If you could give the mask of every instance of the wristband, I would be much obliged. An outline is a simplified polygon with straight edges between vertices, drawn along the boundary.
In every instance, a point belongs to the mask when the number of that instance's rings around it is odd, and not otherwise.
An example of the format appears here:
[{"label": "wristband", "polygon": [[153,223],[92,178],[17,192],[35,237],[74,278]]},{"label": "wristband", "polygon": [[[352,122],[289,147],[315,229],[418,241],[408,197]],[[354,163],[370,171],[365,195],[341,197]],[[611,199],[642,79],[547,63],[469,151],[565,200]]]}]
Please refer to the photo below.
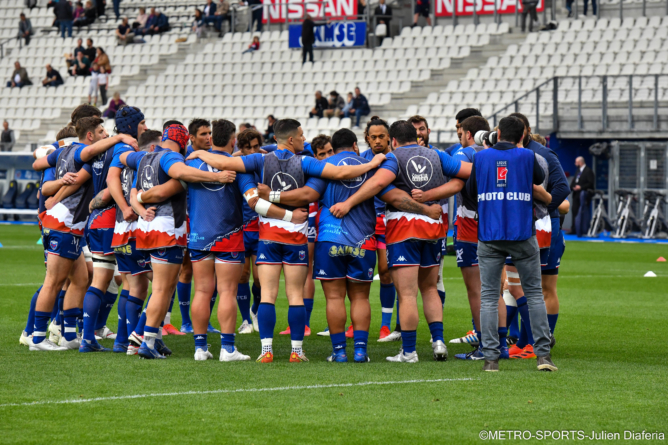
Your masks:
[{"label": "wristband", "polygon": [[138,202],[142,204],[144,204],[144,203],[141,198],[141,196],[143,192],[139,192],[136,197]]},{"label": "wristband", "polygon": [[293,216],[293,212],[286,209],[284,217],[283,216],[282,220],[287,222],[291,222]]},{"label": "wristband", "polygon": [[280,203],[280,196],[281,192],[279,191],[271,191],[269,197],[269,201],[273,203]]}]

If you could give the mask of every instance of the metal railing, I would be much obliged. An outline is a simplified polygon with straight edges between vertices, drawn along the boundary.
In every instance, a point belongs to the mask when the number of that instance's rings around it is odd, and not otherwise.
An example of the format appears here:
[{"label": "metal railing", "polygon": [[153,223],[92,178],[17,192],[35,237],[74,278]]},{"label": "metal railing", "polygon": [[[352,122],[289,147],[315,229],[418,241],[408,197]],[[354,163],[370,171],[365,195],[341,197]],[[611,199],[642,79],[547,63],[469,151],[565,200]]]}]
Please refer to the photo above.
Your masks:
[{"label": "metal railing", "polygon": [[[600,121],[601,125],[599,133],[629,132],[635,130],[634,105],[634,88],[634,79],[641,78],[653,78],[651,106],[647,106],[647,100],[640,101],[645,103],[644,109],[652,108],[652,124],[650,130],[656,132],[660,131],[659,120],[659,78],[668,76],[668,74],[649,74],[645,75],[614,75],[592,76],[556,76],[545,81],[515,99],[507,105],[494,112],[488,119],[496,126],[500,116],[513,112],[520,112],[520,106],[527,102],[531,105],[535,105],[535,132],[540,134],[541,116],[541,100],[548,103],[552,101],[552,125],[551,132],[556,132],[560,130],[560,103],[559,98],[560,82],[569,79],[574,79],[577,86],[577,131],[581,132],[594,130],[585,130],[582,99],[583,95],[583,81],[595,78],[600,78],[601,97],[600,102],[601,116]],[[623,103],[623,99],[611,101],[609,97],[609,79],[627,78],[629,83],[622,87],[628,90],[627,124],[625,128],[619,125],[614,128],[610,128],[609,110],[610,102]],[[551,92],[551,99],[543,100],[541,91],[543,88],[547,89],[548,98]],[[594,100],[590,102],[598,103],[599,101]],[[564,102],[570,104],[570,100]]]}]

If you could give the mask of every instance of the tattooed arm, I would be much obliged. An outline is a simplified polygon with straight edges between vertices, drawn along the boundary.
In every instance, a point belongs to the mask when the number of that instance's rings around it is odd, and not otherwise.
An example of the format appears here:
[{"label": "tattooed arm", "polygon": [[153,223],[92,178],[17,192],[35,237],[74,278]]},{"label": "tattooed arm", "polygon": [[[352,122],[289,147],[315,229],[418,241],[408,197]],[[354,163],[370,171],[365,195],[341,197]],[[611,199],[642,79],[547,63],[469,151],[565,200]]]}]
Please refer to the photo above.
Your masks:
[{"label": "tattooed arm", "polygon": [[434,204],[430,206],[416,202],[404,191],[398,189],[394,189],[381,196],[382,200],[396,208],[403,211],[416,214],[424,215],[432,219],[438,220],[442,214],[442,207],[438,204]]},{"label": "tattooed arm", "polygon": [[91,201],[89,205],[89,211],[93,211],[95,209],[99,209],[107,207],[111,203],[112,199],[111,193],[108,188],[106,188],[99,192]]}]

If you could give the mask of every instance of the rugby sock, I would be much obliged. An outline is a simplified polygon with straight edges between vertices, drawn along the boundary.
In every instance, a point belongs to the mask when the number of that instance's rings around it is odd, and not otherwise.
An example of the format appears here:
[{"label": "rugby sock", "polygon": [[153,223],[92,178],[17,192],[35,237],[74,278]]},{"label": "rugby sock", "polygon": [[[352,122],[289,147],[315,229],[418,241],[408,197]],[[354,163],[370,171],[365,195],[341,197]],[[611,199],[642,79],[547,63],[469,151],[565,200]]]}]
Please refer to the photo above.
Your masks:
[{"label": "rugby sock", "polygon": [[503,327],[505,328],[498,328],[498,334],[501,348],[506,347],[507,347],[507,328]]},{"label": "rugby sock", "polygon": [[74,309],[63,310],[63,325],[62,334],[66,341],[70,341],[77,338],[77,318],[80,312],[79,308],[72,308]]},{"label": "rugby sock", "polygon": [[[358,330],[353,330],[354,343],[354,347],[355,351],[362,349],[366,355],[367,350],[368,338],[369,334],[368,331]],[[344,335],[345,338],[345,332]]]},{"label": "rugby sock", "polygon": [[[118,293],[111,292],[107,291],[103,297],[101,306],[98,315],[95,327],[96,330],[102,329],[107,323],[108,317],[118,297]],[[116,290],[119,287],[115,286]]]},{"label": "rugby sock", "polygon": [[480,350],[483,347],[482,336],[480,332],[475,326],[475,324],[474,323],[474,328],[473,330],[475,334],[478,339],[479,344],[478,347]]},{"label": "rugby sock", "polygon": [[442,305],[443,308],[445,304],[446,294],[446,293],[447,292],[438,290],[438,294],[440,299],[441,299]]},{"label": "rugby sock", "polygon": [[220,334],[221,338],[221,349],[225,350],[229,353],[233,353],[235,348],[235,334],[233,333],[222,333]]},{"label": "rugby sock", "polygon": [[272,352],[272,344],[274,331],[276,323],[276,314],[275,305],[270,303],[260,303],[258,310],[258,317],[259,331],[262,344],[262,353],[268,352]]},{"label": "rugby sock", "polygon": [[123,289],[120,294],[118,301],[117,309],[118,313],[118,317],[117,336],[114,342],[118,344],[123,344],[128,342],[128,335],[126,317],[126,310],[127,302],[129,295],[129,290]]},{"label": "rugby sock", "polygon": [[41,343],[45,338],[47,333],[47,329],[48,321],[50,317],[51,313],[49,312],[35,311],[34,315],[35,319],[33,333],[33,337],[32,341],[36,344]]},{"label": "rugby sock", "polygon": [[136,325],[134,331],[137,335],[142,336],[144,335],[147,318],[146,314],[146,310],[145,308],[143,312],[142,312]]},{"label": "rugby sock", "polygon": [[381,283],[380,288],[380,298],[382,309],[382,313],[381,326],[390,329],[396,295],[396,291],[393,283],[385,284]]},{"label": "rugby sock", "polygon": [[291,334],[291,339],[294,343],[296,341],[300,342],[303,341],[306,323],[306,311],[304,305],[290,305],[288,311],[288,323],[290,327]]},{"label": "rugby sock", "polygon": [[405,355],[415,352],[416,348],[416,330],[409,331],[405,330],[401,330],[402,344],[402,348]]},{"label": "rugby sock", "polygon": [[61,325],[62,325],[63,321],[63,309],[64,299],[66,291],[61,290],[59,293],[57,302],[58,306],[58,313],[56,317],[56,324]]},{"label": "rugby sock", "polygon": [[393,330],[400,332],[402,331],[400,322],[399,307],[399,298],[397,298],[396,301],[396,320],[395,329]]},{"label": "rugby sock", "polygon": [[524,323],[523,321],[520,327],[520,334],[518,340],[516,344],[519,348],[524,348],[528,343],[528,338],[526,328]]},{"label": "rugby sock", "polygon": [[198,334],[194,336],[195,344],[195,348],[198,349],[208,350],[207,335],[206,333],[202,334]]},{"label": "rugby sock", "polygon": [[165,325],[166,324],[171,324],[171,314],[173,306],[176,296],[176,290],[173,294],[171,299],[169,308],[161,325],[161,327]]},{"label": "rugby sock", "polygon": [[429,324],[429,327],[433,342],[440,341],[444,342],[443,331],[443,323],[441,322],[434,322]]},{"label": "rugby sock", "polygon": [[51,316],[50,318],[53,323],[56,319],[58,311],[58,298],[57,298],[51,312]]},{"label": "rugby sock", "polygon": [[76,308],[78,309],[77,316],[77,324],[80,335],[83,336],[83,331],[84,327],[83,320],[83,309],[81,308]]},{"label": "rugby sock", "polygon": [[346,342],[345,331],[343,332],[335,334],[331,333],[330,332],[330,337],[333,349],[334,354],[335,353],[343,349],[345,351],[346,346]]},{"label": "rugby sock", "polygon": [[306,312],[306,326],[310,327],[310,320],[313,309],[314,301],[314,299],[304,299],[304,305]]},{"label": "rugby sock", "polygon": [[550,330],[550,331],[553,335],[557,322],[557,320],[559,315],[558,313],[556,314],[547,314],[548,322]]},{"label": "rugby sock", "polygon": [[128,336],[134,331],[138,323],[142,309],[143,301],[137,298],[132,296],[128,296],[126,304],[126,310],[127,330]]},{"label": "rugby sock", "polygon": [[155,349],[155,341],[158,335],[158,333],[161,329],[158,327],[145,326],[144,331],[144,342],[149,349]]},{"label": "rugby sock", "polygon": [[213,294],[210,301],[210,311],[212,315],[213,313],[213,309],[215,305],[216,300],[218,293],[217,295],[217,290],[214,290]]},{"label": "rugby sock", "polygon": [[507,316],[506,319],[506,323],[509,330],[508,335],[515,338],[519,338],[519,328],[517,318],[518,309],[517,308],[517,302],[508,290],[504,290],[503,294],[503,298],[506,305]]},{"label": "rugby sock", "polygon": [[518,347],[526,346],[527,343],[533,345],[534,341],[531,330],[531,326],[530,322],[529,313],[526,297],[517,298],[517,308],[521,318],[522,323],[522,327],[523,333],[521,333],[520,338],[525,334],[526,336],[526,342],[520,346],[520,341],[518,341]]},{"label": "rugby sock", "polygon": [[83,312],[84,324],[83,339],[92,343],[96,342],[95,336],[94,332],[98,314],[104,297],[104,292],[96,288],[91,286],[85,294]]},{"label": "rugby sock", "polygon": [[259,313],[258,312],[258,308],[261,301],[261,287],[259,286],[254,282],[252,286],[253,302],[251,310],[255,314]]},{"label": "rugby sock", "polygon": [[42,288],[41,286],[34,294],[31,300],[29,312],[25,330],[24,330],[28,336],[33,334],[34,329],[35,307],[40,292]]},{"label": "rugby sock", "polygon": [[190,324],[192,323],[190,315],[191,288],[191,283],[181,283],[180,280],[177,284],[177,293],[182,320],[182,324]]},{"label": "rugby sock", "polygon": [[248,322],[249,324],[251,323],[250,312],[250,302],[251,294],[250,287],[249,283],[238,283],[237,301],[238,307],[243,320]]}]

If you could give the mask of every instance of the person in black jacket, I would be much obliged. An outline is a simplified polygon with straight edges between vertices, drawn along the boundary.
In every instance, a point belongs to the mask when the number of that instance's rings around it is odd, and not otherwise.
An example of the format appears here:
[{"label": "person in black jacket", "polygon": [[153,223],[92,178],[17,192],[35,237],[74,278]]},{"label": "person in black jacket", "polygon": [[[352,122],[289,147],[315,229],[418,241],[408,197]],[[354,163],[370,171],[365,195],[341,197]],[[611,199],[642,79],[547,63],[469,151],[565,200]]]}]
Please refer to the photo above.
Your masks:
[{"label": "person in black jacket", "polygon": [[328,107],[329,103],[322,95],[321,91],[315,91],[315,105],[313,109],[309,113],[309,117],[317,117],[322,118],[324,112]]},{"label": "person in black jacket", "polygon": [[262,0],[248,0],[246,2],[251,9],[252,18],[251,19],[251,28],[252,26],[252,22],[256,22],[256,31],[261,33],[263,25],[262,21],[263,21],[263,6]]},{"label": "person in black jacket", "polygon": [[68,34],[67,37],[72,37],[73,15],[73,10],[71,2],[66,0],[60,0],[54,4],[54,11],[55,15],[60,27],[61,32],[61,36],[64,40],[66,29]]},{"label": "person in black jacket", "polygon": [[590,223],[590,204],[592,193],[595,189],[595,176],[592,170],[586,165],[583,157],[577,157],[575,163],[577,170],[571,188],[573,192],[573,207],[574,211],[573,215],[576,235],[580,238],[587,233]]},{"label": "person in black jacket", "polygon": [[[385,24],[387,29],[387,33],[385,37],[391,37],[390,27],[390,23],[392,19],[392,10],[391,6],[387,5],[385,0],[380,0],[378,5],[374,11],[374,15],[377,19],[376,24]],[[382,44],[383,37],[379,37],[379,44]]]},{"label": "person in black jacket", "polygon": [[313,62],[313,44],[315,43],[315,39],[314,28],[317,26],[323,26],[327,23],[315,23],[310,15],[306,13],[306,17],[303,23],[302,28],[302,35],[303,57],[303,65],[306,61],[306,57],[308,53],[310,62]]}]

